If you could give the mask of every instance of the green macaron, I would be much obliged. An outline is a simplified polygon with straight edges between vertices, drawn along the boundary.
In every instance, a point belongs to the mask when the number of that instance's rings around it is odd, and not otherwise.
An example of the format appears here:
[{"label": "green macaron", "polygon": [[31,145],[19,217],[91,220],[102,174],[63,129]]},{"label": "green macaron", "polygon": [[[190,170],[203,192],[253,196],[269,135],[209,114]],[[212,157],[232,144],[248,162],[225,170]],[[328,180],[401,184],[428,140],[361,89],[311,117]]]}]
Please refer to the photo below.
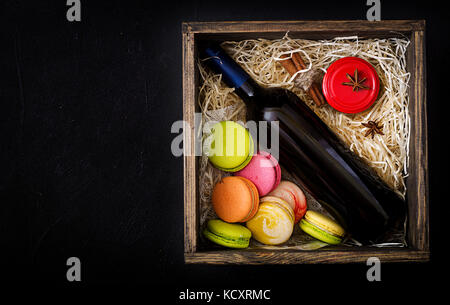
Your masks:
[{"label": "green macaron", "polygon": [[207,226],[203,232],[204,236],[211,241],[222,246],[233,248],[247,248],[251,237],[251,232],[245,227],[241,225],[227,223],[223,221],[218,219],[208,220]]},{"label": "green macaron", "polygon": [[299,223],[300,228],[306,233],[311,236],[326,243],[335,245],[341,243],[345,235],[345,230],[337,223],[330,218],[320,213],[314,211],[308,210],[303,218]]}]

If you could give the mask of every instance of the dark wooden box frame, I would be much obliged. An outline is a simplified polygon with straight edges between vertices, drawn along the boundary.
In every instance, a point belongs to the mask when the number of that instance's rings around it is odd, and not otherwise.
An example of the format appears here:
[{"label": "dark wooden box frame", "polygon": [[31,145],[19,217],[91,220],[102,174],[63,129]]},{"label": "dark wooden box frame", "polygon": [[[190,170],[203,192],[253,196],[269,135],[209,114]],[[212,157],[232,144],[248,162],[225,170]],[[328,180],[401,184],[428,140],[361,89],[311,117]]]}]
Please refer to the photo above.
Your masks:
[{"label": "dark wooden box frame", "polygon": [[212,22],[190,22],[182,24],[183,47],[183,118],[187,124],[184,126],[191,129],[191,134],[194,134],[194,113],[200,111],[197,104],[198,86],[198,70],[196,64],[198,44],[208,40],[239,40],[253,38],[281,38],[288,30],[290,37],[310,39],[331,38],[339,36],[357,35],[363,38],[375,37],[379,38],[405,36],[412,40],[407,52],[407,67],[411,74],[409,94],[410,98],[411,132],[409,174],[407,181],[408,222],[407,229],[408,248],[381,248],[359,247],[354,248],[332,247],[311,251],[287,250],[238,250],[224,249],[220,251],[198,251],[199,219],[197,200],[198,178],[197,158],[194,154],[194,137],[189,138],[185,136],[184,175],[184,255],[186,263],[239,264],[286,264],[309,263],[347,263],[364,262],[370,257],[377,257],[383,262],[422,262],[430,260],[429,241],[428,202],[428,173],[426,89],[425,48],[425,20],[395,20],[371,22],[354,20],[355,21],[290,21]]}]

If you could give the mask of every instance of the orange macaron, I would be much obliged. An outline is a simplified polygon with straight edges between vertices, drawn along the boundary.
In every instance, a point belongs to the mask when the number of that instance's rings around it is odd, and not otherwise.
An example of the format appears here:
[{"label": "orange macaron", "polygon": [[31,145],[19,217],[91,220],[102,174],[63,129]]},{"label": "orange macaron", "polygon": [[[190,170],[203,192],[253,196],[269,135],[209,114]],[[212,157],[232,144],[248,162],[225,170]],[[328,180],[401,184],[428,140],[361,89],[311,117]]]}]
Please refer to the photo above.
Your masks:
[{"label": "orange macaron", "polygon": [[245,222],[252,218],[257,212],[259,204],[259,195],[256,186],[249,180],[245,178],[237,176],[230,176],[224,178],[215,185],[212,195],[212,201],[214,209],[218,217],[225,221],[230,223]]}]

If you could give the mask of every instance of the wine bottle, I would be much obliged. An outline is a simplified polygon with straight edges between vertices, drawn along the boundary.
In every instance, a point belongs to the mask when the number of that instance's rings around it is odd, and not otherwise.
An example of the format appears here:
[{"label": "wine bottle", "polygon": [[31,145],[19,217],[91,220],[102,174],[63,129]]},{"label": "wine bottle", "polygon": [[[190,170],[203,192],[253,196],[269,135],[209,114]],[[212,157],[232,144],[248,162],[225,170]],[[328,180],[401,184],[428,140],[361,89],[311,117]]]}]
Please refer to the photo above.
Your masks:
[{"label": "wine bottle", "polygon": [[364,244],[368,244],[382,241],[386,233],[395,226],[401,225],[406,213],[406,202],[391,189],[369,168],[367,164],[349,150],[317,115],[295,94],[288,90],[280,88],[265,88],[258,85],[220,46],[211,45],[204,49],[205,62],[216,72],[222,74],[222,79],[228,86],[235,88],[235,92],[245,103],[247,107],[247,119],[257,121],[278,121],[278,127],[267,124],[268,128],[279,128],[279,162],[284,168],[301,181],[302,186],[345,226],[352,237]]}]

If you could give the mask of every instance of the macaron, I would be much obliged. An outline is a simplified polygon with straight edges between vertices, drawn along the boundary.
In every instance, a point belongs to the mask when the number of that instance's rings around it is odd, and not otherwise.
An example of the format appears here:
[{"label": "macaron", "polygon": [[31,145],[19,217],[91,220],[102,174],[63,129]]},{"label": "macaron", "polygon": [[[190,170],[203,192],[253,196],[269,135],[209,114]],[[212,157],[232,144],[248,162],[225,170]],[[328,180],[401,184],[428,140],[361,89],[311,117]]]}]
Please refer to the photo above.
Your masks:
[{"label": "macaron", "polygon": [[259,203],[259,197],[257,188],[252,182],[245,178],[236,176],[230,176],[224,178],[215,185],[212,195],[212,199],[213,207],[218,217],[223,220],[230,223],[241,222],[245,222],[254,216],[258,209]]},{"label": "macaron", "polygon": [[235,176],[240,176],[246,178],[254,183],[258,190],[260,196],[264,196],[276,188],[280,182],[281,178],[281,171],[280,166],[278,162],[271,154],[264,151],[260,151],[252,157],[251,161],[241,170],[234,173]]},{"label": "macaron", "polygon": [[229,172],[234,172],[242,169],[251,161],[254,151],[254,143],[251,135],[249,131],[241,125],[233,121],[223,121],[213,125],[211,129],[211,133],[207,140],[208,145],[204,148],[209,160],[216,168]]},{"label": "macaron", "polygon": [[271,196],[266,196],[261,199],[258,211],[254,217],[247,221],[246,226],[252,233],[252,237],[263,244],[270,245],[278,245],[287,241],[292,236],[294,225],[294,214],[292,208],[287,202],[280,198]]},{"label": "macaron", "polygon": [[251,232],[245,227],[241,225],[235,224],[230,224],[218,219],[208,220],[207,226],[203,232],[204,236],[211,241],[215,243],[226,247],[235,248],[247,248],[251,237]]},{"label": "macaron", "polygon": [[284,200],[289,203],[292,208],[294,212],[295,218],[295,223],[298,223],[305,214],[307,209],[307,201],[305,195],[301,189],[295,184],[289,181],[281,181],[277,188],[267,195],[272,196],[278,197]]},{"label": "macaron", "polygon": [[335,245],[341,243],[345,235],[345,231],[342,226],[341,226],[330,218],[322,214],[312,210],[308,210],[305,215],[303,219],[299,223],[300,228],[306,233],[313,237],[326,243]]}]

